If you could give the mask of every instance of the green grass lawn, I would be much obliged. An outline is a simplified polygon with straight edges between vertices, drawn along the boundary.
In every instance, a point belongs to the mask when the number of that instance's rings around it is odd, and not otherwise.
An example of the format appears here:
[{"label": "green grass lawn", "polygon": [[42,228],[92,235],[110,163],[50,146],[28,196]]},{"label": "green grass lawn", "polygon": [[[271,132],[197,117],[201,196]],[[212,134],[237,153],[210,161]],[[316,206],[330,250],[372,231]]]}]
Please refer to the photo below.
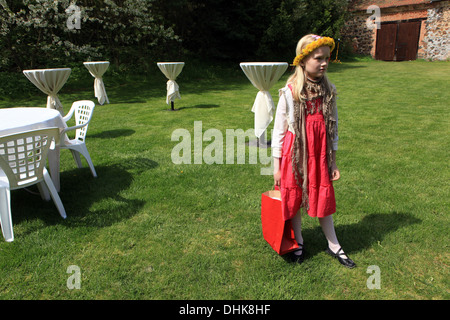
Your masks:
[{"label": "green grass lawn", "polygon": [[[180,111],[170,112],[165,100],[165,78],[157,68],[144,76],[123,75],[112,70],[103,77],[111,104],[96,107],[87,138],[87,146],[99,177],[93,178],[88,168],[78,169],[68,150],[61,153],[61,197],[69,218],[61,219],[53,203],[41,201],[40,196],[23,190],[13,191],[11,196],[15,239],[13,243],[0,242],[0,299],[377,299],[449,299],[449,158],[450,142],[448,77],[450,70],[449,62],[387,62],[359,60],[330,65],[329,77],[338,88],[339,126],[340,139],[337,161],[342,177],[335,185],[338,212],[334,216],[338,237],[344,249],[359,266],[349,271],[325,253],[326,241],[317,220],[306,216],[302,221],[307,256],[303,265],[296,265],[277,255],[262,237],[260,217],[261,193],[272,188],[273,178],[260,172],[268,165],[250,163],[249,155],[254,147],[246,147],[246,164],[226,164],[225,139],[227,129],[251,129],[253,125],[252,105],[257,92],[237,65],[233,68],[213,67],[188,63],[177,80],[182,98],[174,104]],[[194,121],[201,121],[203,133],[210,129],[219,129],[224,139],[223,164],[194,164]],[[74,100],[94,99],[92,76],[81,71],[74,74],[59,94],[66,113]],[[180,142],[170,139],[175,129],[187,129],[192,137],[192,164],[173,164],[171,157],[172,149]],[[46,96],[25,81],[23,98],[0,100],[0,107],[45,107]],[[69,290],[67,283],[70,276],[66,269],[73,265],[78,266],[81,273],[81,288]],[[368,267],[376,265],[380,269],[381,289],[367,288]],[[277,89],[284,86],[288,73],[271,90],[274,101],[278,101]],[[262,149],[258,159],[265,159],[271,150]],[[203,140],[202,152],[206,151],[212,142]]]}]

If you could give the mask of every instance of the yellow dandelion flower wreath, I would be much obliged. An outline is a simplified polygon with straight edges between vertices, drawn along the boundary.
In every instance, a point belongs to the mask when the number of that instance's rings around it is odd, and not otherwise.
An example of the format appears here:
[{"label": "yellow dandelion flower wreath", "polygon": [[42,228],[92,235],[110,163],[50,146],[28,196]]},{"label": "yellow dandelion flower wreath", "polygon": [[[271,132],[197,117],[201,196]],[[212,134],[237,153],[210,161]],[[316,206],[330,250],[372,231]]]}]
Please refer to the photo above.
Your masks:
[{"label": "yellow dandelion flower wreath", "polygon": [[296,56],[293,62],[292,66],[296,66],[300,64],[301,61],[315,50],[320,47],[325,46],[329,46],[331,50],[330,52],[332,52],[333,51],[335,47],[335,43],[333,39],[329,37],[325,37],[315,36],[313,37],[317,39],[316,40],[309,44],[302,50],[301,54]]}]

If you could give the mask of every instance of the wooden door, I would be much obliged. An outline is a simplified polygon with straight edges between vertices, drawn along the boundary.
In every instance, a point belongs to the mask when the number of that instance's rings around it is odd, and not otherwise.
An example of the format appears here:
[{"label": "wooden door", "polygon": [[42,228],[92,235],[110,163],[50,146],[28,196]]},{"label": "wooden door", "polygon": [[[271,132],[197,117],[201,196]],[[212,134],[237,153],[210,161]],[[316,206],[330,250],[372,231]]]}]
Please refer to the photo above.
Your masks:
[{"label": "wooden door", "polygon": [[378,60],[393,61],[395,58],[396,49],[397,27],[397,23],[390,23],[388,24],[381,24],[381,28],[377,32],[377,36],[376,51],[375,58]]},{"label": "wooden door", "polygon": [[397,39],[396,54],[396,61],[413,60],[417,59],[418,44],[420,33],[420,21],[415,21],[413,22],[403,22],[398,25]]},{"label": "wooden door", "polygon": [[408,21],[406,22],[382,24],[380,29],[377,32],[376,52],[375,57],[378,60],[393,61],[416,60],[417,56],[421,22],[419,21]]}]

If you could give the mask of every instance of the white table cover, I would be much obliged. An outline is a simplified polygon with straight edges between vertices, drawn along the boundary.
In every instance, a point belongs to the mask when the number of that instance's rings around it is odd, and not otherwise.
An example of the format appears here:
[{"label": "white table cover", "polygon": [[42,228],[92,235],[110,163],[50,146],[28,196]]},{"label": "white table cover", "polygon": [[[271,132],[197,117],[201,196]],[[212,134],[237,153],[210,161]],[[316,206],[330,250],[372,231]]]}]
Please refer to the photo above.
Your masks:
[{"label": "white table cover", "polygon": [[255,87],[260,90],[257,95],[252,108],[252,111],[255,115],[255,133],[256,137],[260,138],[266,130],[268,126],[273,119],[273,111],[275,107],[271,94],[269,92],[270,88],[276,83],[288,68],[288,63],[270,62],[250,62],[240,64],[242,70]]},{"label": "white table cover", "polygon": [[184,62],[158,62],[157,64],[159,68],[165,76],[169,79],[167,83],[167,92],[166,103],[168,104],[176,99],[181,99],[179,91],[179,87],[175,80],[181,72],[185,64]]},{"label": "white table cover", "polygon": [[108,61],[97,61],[95,62],[85,62],[83,63],[93,77],[95,78],[94,83],[94,90],[95,96],[98,100],[99,104],[102,105],[106,102],[106,103],[110,103],[107,95],[102,77],[108,68],[110,64]]},{"label": "white table cover", "polygon": [[46,69],[24,70],[23,72],[26,77],[38,88],[43,92],[48,95],[47,102],[47,108],[57,109],[63,116],[64,114],[63,107],[57,95],[59,91],[67,81],[69,77],[71,72],[71,68],[58,68],[56,69]]},{"label": "white table cover", "polygon": [[[67,126],[58,110],[47,108],[40,108],[27,107],[23,108],[14,108],[0,109],[0,136],[8,135],[30,130],[34,130],[55,127],[59,127],[61,132]],[[51,177],[56,189],[59,191],[60,189],[59,157],[60,153],[59,144],[55,148],[48,153],[49,165],[49,169]]]}]

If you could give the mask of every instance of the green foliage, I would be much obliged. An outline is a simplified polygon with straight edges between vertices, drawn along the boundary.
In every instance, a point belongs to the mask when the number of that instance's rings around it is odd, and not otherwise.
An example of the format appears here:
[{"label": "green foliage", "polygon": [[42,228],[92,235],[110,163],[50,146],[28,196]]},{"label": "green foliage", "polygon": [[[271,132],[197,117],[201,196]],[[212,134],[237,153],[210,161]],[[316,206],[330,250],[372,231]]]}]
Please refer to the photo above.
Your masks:
[{"label": "green foliage", "polygon": [[280,6],[277,10],[262,39],[261,40],[261,44],[258,49],[258,54],[263,57],[265,57],[269,60],[278,58],[290,60],[295,56],[295,49],[297,41],[304,35],[310,33],[305,20],[308,15],[306,10],[307,6],[306,1],[286,0],[282,0]]},{"label": "green foliage", "polygon": [[[139,70],[145,70],[157,60],[186,60],[187,55],[232,61],[267,60],[291,60],[296,43],[302,35],[312,32],[338,38],[347,4],[346,0],[263,0],[259,1],[243,0],[104,0],[81,0],[74,2],[70,0],[51,1],[35,0],[1,0],[0,5],[0,69],[10,71],[20,71],[24,69],[63,66],[73,62],[96,60],[108,60],[117,66],[122,65]],[[81,17],[78,25],[71,24],[77,11]]]},{"label": "green foliage", "polygon": [[343,0],[282,0],[261,40],[261,44],[258,48],[259,55],[268,59],[283,59],[289,61],[295,56],[295,50],[298,40],[304,35],[312,33],[332,37],[336,39],[340,37],[340,31],[345,21],[347,5],[347,1]]},{"label": "green foliage", "polygon": [[[183,40],[183,46],[195,54],[217,59],[240,60],[254,58],[261,38],[270,22],[274,11],[279,4],[280,0],[263,0],[259,1],[243,0],[214,0],[194,1],[188,0],[182,1],[178,0],[173,1],[168,0],[168,5],[176,13],[166,17],[173,25],[176,32]],[[183,7],[178,7],[170,3],[183,3]],[[180,14],[175,14],[181,10]]]},{"label": "green foliage", "polygon": [[34,85],[21,73],[0,72],[0,100],[4,100],[5,98],[14,97],[24,97],[25,95],[27,98],[34,89],[33,87]]},{"label": "green foliage", "polygon": [[[136,65],[156,56],[163,56],[165,52],[158,48],[166,50],[172,47],[177,48],[178,38],[171,28],[167,28],[162,24],[163,18],[152,9],[153,0],[132,0],[116,1],[108,0],[104,1],[90,0],[79,1],[75,7],[69,0],[53,1],[29,0],[17,1],[2,1],[0,15],[1,22],[0,59],[0,66],[8,70],[59,66],[72,62],[106,59],[118,65],[122,63],[130,65]],[[79,25],[75,25],[74,14],[79,12],[81,19]],[[72,24],[68,24],[69,19]]]}]

